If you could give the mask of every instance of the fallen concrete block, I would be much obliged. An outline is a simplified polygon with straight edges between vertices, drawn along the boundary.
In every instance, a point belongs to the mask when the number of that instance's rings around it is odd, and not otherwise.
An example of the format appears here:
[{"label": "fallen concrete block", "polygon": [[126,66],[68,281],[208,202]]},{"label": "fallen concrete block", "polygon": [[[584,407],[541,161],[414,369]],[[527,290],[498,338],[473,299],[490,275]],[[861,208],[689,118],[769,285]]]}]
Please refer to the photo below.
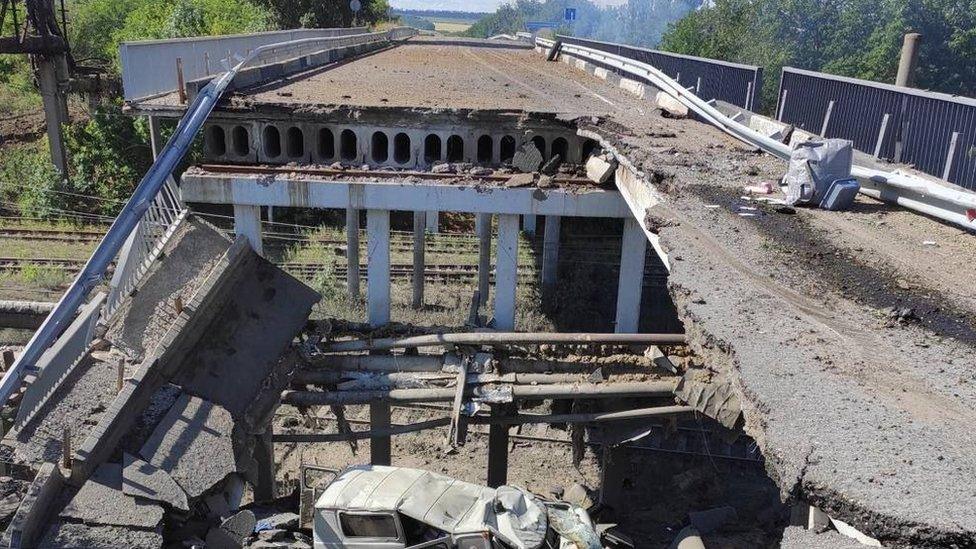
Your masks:
[{"label": "fallen concrete block", "polygon": [[55,509],[55,502],[65,483],[65,479],[61,473],[60,469],[55,463],[45,463],[40,468],[3,536],[2,546],[11,548],[34,547],[43,534],[48,520]]},{"label": "fallen concrete block", "polygon": [[275,514],[262,519],[257,522],[255,529],[260,532],[266,530],[291,530],[299,528],[299,515],[291,512],[284,512]]},{"label": "fallen concrete block", "polygon": [[510,188],[532,186],[535,182],[535,176],[531,173],[523,173],[519,174],[516,174],[512,176],[506,181],[505,186]]},{"label": "fallen concrete block", "polygon": [[662,91],[657,93],[655,100],[657,106],[667,113],[676,118],[684,118],[688,116],[688,108],[677,99],[665,92]]},{"label": "fallen concrete block", "polygon": [[91,477],[72,498],[60,514],[61,518],[90,525],[117,526],[148,530],[153,530],[160,526],[163,516],[163,510],[159,505],[127,495],[122,491],[122,466],[117,464],[103,464],[93,473]]},{"label": "fallen concrete block", "polygon": [[166,472],[126,452],[124,458],[122,488],[124,494],[131,496],[138,496],[148,500],[165,503],[176,509],[189,512],[189,505],[186,493]]},{"label": "fallen concrete block", "polygon": [[613,175],[616,167],[614,163],[609,162],[601,157],[596,155],[589,157],[586,163],[586,173],[588,178],[594,182],[600,184],[606,183]]},{"label": "fallen concrete block", "polygon": [[543,164],[539,171],[543,174],[551,176],[556,174],[558,172],[559,168],[562,163],[562,158],[560,154],[556,154],[548,161]]},{"label": "fallen concrete block", "polygon": [[543,161],[542,153],[538,149],[532,141],[528,141],[515,151],[512,161],[512,166],[522,172],[528,173],[537,172]]},{"label": "fallen concrete block", "polygon": [[191,499],[199,497],[238,469],[232,433],[234,426],[230,413],[223,408],[203,399],[182,394],[140,451],[140,456],[146,461],[169,474]]},{"label": "fallen concrete block", "polygon": [[253,534],[256,522],[254,514],[250,510],[245,510],[237,513],[226,520],[218,527],[211,529],[208,533],[206,539],[207,549],[239,549],[243,546],[244,540]]},{"label": "fallen concrete block", "polygon": [[58,521],[51,525],[38,545],[37,549],[117,549],[121,548],[132,549],[157,549],[163,545],[163,536],[159,532],[152,530],[145,530],[115,526],[97,526],[68,522]]}]

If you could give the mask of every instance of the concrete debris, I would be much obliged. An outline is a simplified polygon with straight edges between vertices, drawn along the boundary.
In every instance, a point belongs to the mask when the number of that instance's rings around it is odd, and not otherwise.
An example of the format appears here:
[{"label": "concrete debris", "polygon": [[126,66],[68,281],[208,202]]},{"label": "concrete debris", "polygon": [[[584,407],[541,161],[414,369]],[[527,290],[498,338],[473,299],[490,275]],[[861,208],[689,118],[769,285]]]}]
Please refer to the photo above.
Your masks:
[{"label": "concrete debris", "polygon": [[553,176],[549,175],[540,175],[536,185],[541,189],[555,188],[556,184]]},{"label": "concrete debris", "polygon": [[573,504],[584,509],[589,509],[594,503],[589,489],[584,485],[577,483],[573,483],[565,492],[563,495],[563,501]]},{"label": "concrete debris", "polygon": [[289,512],[276,514],[259,520],[254,529],[259,532],[266,530],[293,530],[298,528],[300,518],[298,514]]},{"label": "concrete debris", "polygon": [[543,164],[539,171],[543,174],[551,176],[557,174],[562,163],[562,159],[561,155],[557,154],[551,157],[548,161]]},{"label": "concrete debris", "polygon": [[474,176],[489,176],[495,173],[492,168],[484,167],[475,167],[470,169],[468,173]]},{"label": "concrete debris", "polygon": [[535,182],[535,175],[532,173],[522,173],[513,175],[506,181],[505,186],[510,188],[532,186]]},{"label": "concrete debris", "polygon": [[87,525],[110,526],[117,526],[147,530],[154,530],[161,524],[163,517],[163,510],[161,506],[124,494],[122,487],[123,482],[122,466],[117,464],[102,464],[74,496],[60,514],[60,518],[70,521],[81,522]]},{"label": "concrete debris", "polygon": [[253,512],[247,510],[239,512],[222,522],[219,527],[213,528],[209,531],[206,537],[207,549],[240,549],[244,544],[244,540],[248,538],[254,531],[256,520]]},{"label": "concrete debris", "polygon": [[608,161],[601,157],[595,155],[588,158],[586,165],[586,174],[589,179],[599,184],[604,184],[612,177],[616,168],[615,163]]},{"label": "concrete debris", "polygon": [[165,503],[176,509],[188,512],[190,509],[186,493],[166,472],[128,453],[124,453],[124,462],[122,489],[125,494],[132,496],[138,496],[148,500]]},{"label": "concrete debris", "polygon": [[728,429],[733,430],[738,428],[742,417],[740,402],[732,387],[726,382],[703,379],[703,370],[691,369],[686,372],[675,391],[675,395],[682,400],[707,416],[712,418]]},{"label": "concrete debris", "polygon": [[50,527],[37,547],[41,549],[116,549],[123,547],[130,549],[157,549],[163,545],[163,536],[155,530],[144,530],[114,526],[96,526],[67,522],[57,522]]},{"label": "concrete debris", "polygon": [[800,526],[791,526],[784,529],[782,540],[780,545],[781,549],[862,549],[866,547],[853,539],[848,538],[835,531],[827,531],[819,534],[811,530],[806,529]]},{"label": "concrete debris", "polygon": [[227,410],[201,398],[190,396],[183,393],[140,451],[142,458],[154,466],[168,473],[191,498],[198,498],[237,469],[233,437],[233,419]]},{"label": "concrete debris", "polygon": [[542,153],[538,149],[532,141],[528,141],[516,150],[512,160],[512,166],[522,172],[526,173],[530,173],[538,171],[543,161]]},{"label": "concrete debris", "polygon": [[440,174],[448,174],[455,173],[455,168],[452,164],[448,163],[439,163],[434,165],[430,168],[431,173]]},{"label": "concrete debris", "polygon": [[29,488],[31,483],[25,480],[20,480],[5,476],[0,477],[0,528],[5,528],[13,517],[26,494]]},{"label": "concrete debris", "polygon": [[723,527],[738,520],[737,512],[732,506],[724,506],[703,511],[698,511],[689,513],[689,519],[692,527],[696,529],[702,534],[708,534],[719,530]]}]

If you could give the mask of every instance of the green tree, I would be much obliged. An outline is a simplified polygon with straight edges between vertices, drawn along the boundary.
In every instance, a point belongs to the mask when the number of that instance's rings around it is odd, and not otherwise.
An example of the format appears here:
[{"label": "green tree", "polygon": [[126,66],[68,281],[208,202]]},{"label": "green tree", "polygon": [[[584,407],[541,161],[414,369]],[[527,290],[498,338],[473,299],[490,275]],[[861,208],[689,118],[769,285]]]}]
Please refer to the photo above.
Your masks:
[{"label": "green tree", "polygon": [[388,20],[389,5],[386,0],[360,0],[361,10],[355,14],[351,9],[349,0],[259,0],[273,15],[276,24],[281,28],[319,28],[348,27],[356,25],[371,25]]}]

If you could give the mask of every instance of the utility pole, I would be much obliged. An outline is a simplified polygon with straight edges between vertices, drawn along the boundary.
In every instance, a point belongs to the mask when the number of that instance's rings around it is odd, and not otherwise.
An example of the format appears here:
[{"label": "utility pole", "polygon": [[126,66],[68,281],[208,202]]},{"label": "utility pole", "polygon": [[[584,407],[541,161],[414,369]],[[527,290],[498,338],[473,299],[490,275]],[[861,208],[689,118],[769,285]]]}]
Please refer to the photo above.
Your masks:
[{"label": "utility pole", "polygon": [[[47,131],[53,165],[63,177],[67,177],[67,153],[64,143],[62,125],[68,122],[67,93],[70,54],[64,31],[59,25],[54,7],[54,0],[24,0],[26,14],[22,22],[19,18],[17,0],[0,0],[0,29],[4,28],[5,19],[9,13],[13,24],[13,36],[0,36],[0,53],[29,55],[34,68],[45,112]],[[67,25],[63,0],[61,4],[61,25]]]},{"label": "utility pole", "polygon": [[915,87],[915,75],[917,64],[919,43],[921,43],[922,35],[918,33],[909,33],[904,36],[904,40],[896,79],[896,85],[902,87]]}]

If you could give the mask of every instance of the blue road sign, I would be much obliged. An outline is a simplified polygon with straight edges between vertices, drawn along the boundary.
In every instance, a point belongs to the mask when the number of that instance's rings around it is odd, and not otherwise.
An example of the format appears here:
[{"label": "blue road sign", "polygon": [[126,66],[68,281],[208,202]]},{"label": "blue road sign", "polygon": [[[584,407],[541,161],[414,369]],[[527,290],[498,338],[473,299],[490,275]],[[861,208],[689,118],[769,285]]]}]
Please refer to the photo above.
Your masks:
[{"label": "blue road sign", "polygon": [[566,21],[575,21],[577,18],[577,8],[565,8],[565,17],[564,17]]}]

